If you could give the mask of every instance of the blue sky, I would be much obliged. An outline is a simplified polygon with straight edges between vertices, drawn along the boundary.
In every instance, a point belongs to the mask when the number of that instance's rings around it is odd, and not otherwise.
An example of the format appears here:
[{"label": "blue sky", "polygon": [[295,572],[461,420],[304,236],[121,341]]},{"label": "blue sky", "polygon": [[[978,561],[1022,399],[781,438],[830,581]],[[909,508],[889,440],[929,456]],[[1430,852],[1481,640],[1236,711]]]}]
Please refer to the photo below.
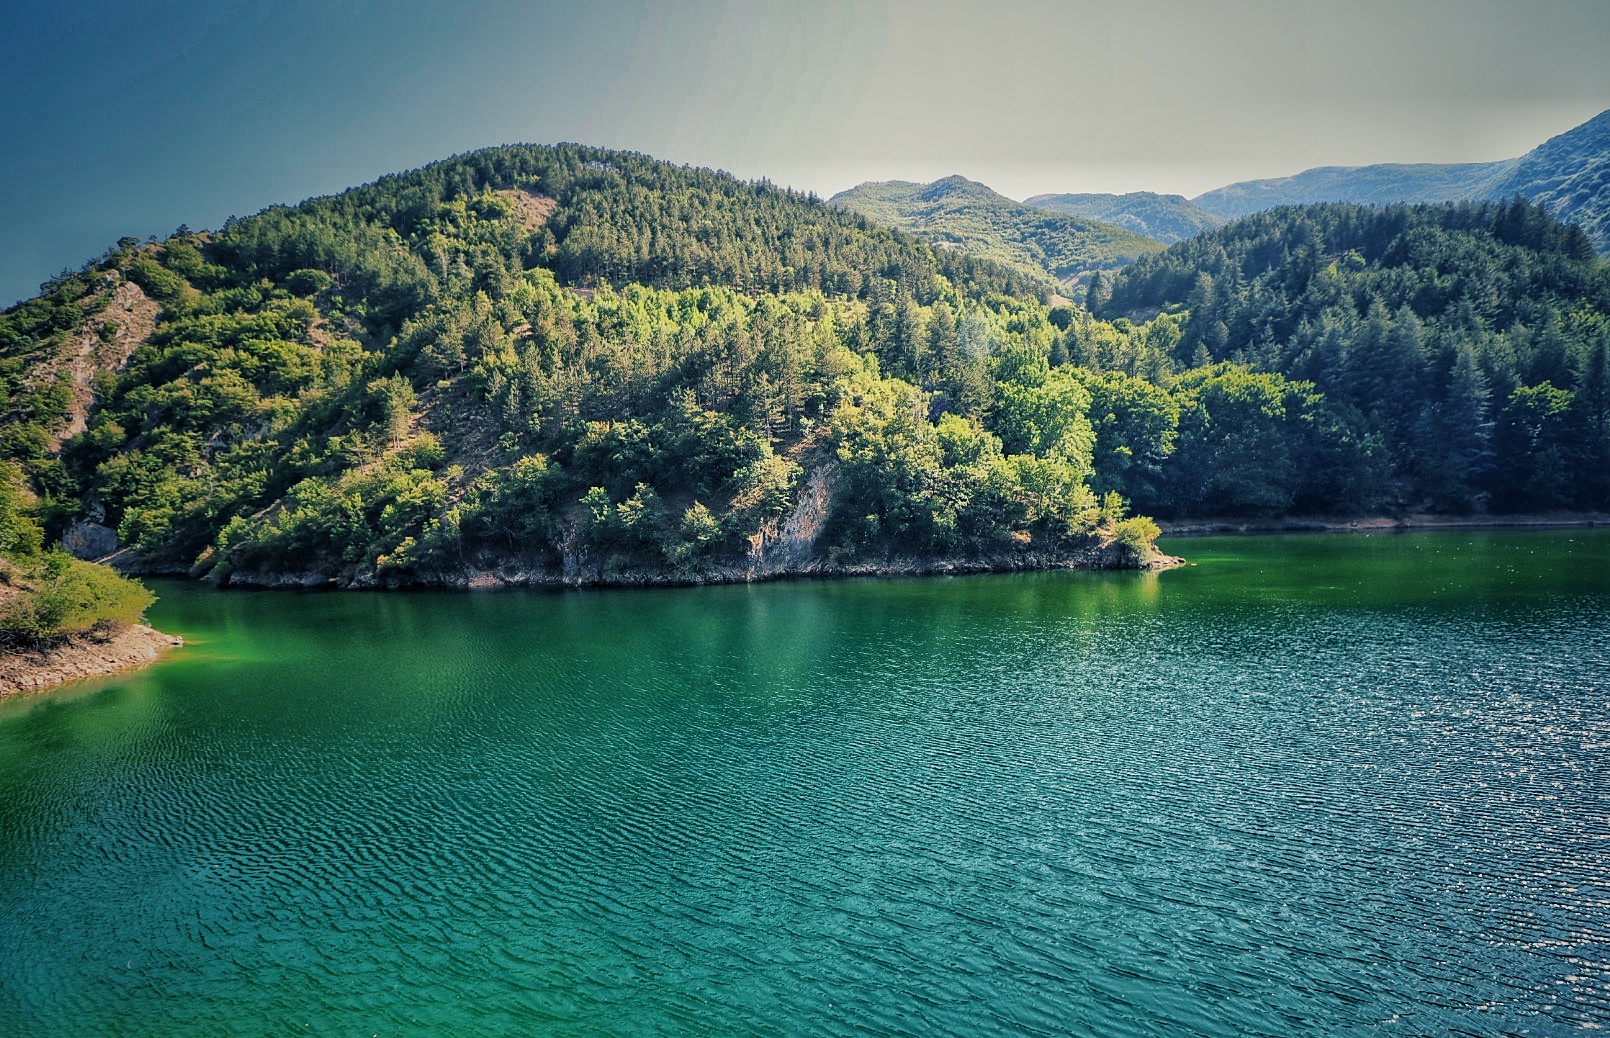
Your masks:
[{"label": "blue sky", "polygon": [[16,5],[0,38],[0,135],[10,146],[0,169],[0,306],[33,294],[42,280],[97,255],[120,236],[165,235],[182,223],[199,230],[277,203],[333,192],[449,155],[499,143],[573,141],[618,147],[828,194],[870,179],[928,180],[959,172],[1016,198],[1047,191],[1163,190],[1191,195],[1238,180],[1377,161],[1476,161],[1512,157],[1610,107],[1610,6],[1601,0],[1273,2],[859,0],[798,3],[675,2],[479,3],[146,0]]}]

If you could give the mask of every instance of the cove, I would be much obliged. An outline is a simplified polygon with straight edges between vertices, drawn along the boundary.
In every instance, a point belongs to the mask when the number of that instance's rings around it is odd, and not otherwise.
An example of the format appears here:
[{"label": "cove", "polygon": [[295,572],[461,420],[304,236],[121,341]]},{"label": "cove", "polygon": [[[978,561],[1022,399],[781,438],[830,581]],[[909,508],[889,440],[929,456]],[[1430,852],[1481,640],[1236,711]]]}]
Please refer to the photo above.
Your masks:
[{"label": "cove", "polygon": [[151,621],[187,645],[149,670],[0,705],[0,1035],[635,1035],[639,1034],[1008,1035],[1562,1034],[1610,1020],[1610,530],[1168,539],[1163,546],[1194,564],[1159,574],[1074,572],[565,593],[224,593],[160,582]]}]

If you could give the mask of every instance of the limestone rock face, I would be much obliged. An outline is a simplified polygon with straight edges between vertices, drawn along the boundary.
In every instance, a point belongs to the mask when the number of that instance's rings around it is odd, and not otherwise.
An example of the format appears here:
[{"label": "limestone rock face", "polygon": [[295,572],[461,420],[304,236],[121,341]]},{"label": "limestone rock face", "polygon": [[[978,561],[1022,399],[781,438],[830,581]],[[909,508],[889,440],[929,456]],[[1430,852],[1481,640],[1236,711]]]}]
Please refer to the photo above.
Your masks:
[{"label": "limestone rock face", "polygon": [[97,560],[112,554],[118,549],[116,532],[106,526],[86,520],[79,520],[67,528],[62,537],[62,546],[76,558],[86,560]]}]

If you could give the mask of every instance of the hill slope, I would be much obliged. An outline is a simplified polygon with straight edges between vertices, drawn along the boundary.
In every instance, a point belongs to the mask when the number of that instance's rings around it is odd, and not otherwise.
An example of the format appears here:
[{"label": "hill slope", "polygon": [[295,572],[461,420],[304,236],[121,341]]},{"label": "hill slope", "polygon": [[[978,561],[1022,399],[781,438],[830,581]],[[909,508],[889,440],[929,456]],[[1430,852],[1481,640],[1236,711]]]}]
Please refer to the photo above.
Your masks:
[{"label": "hill slope", "polygon": [[1157,241],[1123,228],[1080,217],[1048,211],[1011,200],[981,184],[954,175],[927,185],[898,181],[864,184],[833,196],[829,202],[860,213],[879,225],[903,229],[942,249],[985,257],[1024,271],[1045,274],[1065,283],[1097,270],[1113,270],[1162,247]]},{"label": "hill slope", "polygon": [[1493,187],[1489,197],[1501,199],[1517,194],[1545,206],[1561,220],[1580,225],[1601,253],[1610,252],[1610,110],[1572,130],[1551,139],[1518,160],[1501,181]]},{"label": "hill slope", "polygon": [[1039,194],[1023,200],[1026,205],[1109,223],[1167,244],[1171,244],[1225,223],[1225,217],[1207,211],[1178,195],[1166,195],[1149,192],[1131,192],[1122,194]]}]

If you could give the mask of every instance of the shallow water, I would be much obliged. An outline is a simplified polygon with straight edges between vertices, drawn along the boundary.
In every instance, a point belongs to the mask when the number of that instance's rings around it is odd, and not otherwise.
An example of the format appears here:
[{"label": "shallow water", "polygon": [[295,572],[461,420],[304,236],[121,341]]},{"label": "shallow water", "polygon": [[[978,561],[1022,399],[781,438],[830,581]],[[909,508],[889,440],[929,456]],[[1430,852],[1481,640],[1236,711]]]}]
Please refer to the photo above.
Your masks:
[{"label": "shallow water", "polygon": [[1196,563],[1164,574],[1045,574],[618,592],[383,595],[220,593],[164,583],[151,620],[189,643],[154,669],[0,706],[0,1035],[746,1034],[1013,1035],[1564,1034],[1610,1019],[1610,531],[1174,539],[1164,546]]}]

